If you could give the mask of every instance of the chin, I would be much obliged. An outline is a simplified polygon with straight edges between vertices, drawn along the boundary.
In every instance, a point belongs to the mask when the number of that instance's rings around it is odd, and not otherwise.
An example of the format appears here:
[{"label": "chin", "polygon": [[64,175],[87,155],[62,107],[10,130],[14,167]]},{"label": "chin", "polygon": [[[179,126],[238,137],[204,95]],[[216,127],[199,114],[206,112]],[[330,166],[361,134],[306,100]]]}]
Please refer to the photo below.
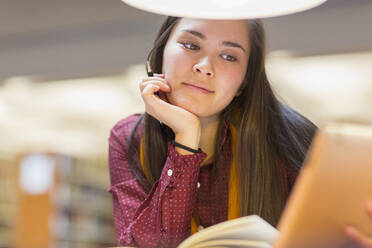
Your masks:
[{"label": "chin", "polygon": [[176,100],[178,101],[172,101],[170,98],[170,103],[174,105],[184,109],[190,112],[199,117],[205,116],[203,115],[205,114],[204,112],[201,108],[195,101],[191,101],[186,99]]},{"label": "chin", "polygon": [[185,104],[181,105],[176,105],[192,113],[200,118],[210,117],[214,115],[216,115],[216,113],[210,111],[210,107],[207,107],[207,109],[203,108],[200,107],[195,104]]},{"label": "chin", "polygon": [[216,113],[212,111],[209,104],[200,104],[197,100],[186,97],[185,96],[181,97],[177,96],[173,97],[169,95],[167,97],[170,103],[174,105],[182,108],[190,112],[199,117],[209,117],[215,115]]},{"label": "chin", "polygon": [[180,107],[194,114],[199,117],[202,117],[203,115],[204,110],[203,112],[200,108],[200,107],[193,105],[181,105]]}]

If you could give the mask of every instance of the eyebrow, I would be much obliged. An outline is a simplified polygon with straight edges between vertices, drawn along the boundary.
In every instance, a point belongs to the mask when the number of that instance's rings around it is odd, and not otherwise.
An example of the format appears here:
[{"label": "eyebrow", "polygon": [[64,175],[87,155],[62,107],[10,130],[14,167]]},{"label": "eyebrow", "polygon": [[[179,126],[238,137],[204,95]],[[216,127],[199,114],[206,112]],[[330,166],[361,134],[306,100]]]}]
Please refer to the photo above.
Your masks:
[{"label": "eyebrow", "polygon": [[[221,45],[230,47],[234,47],[242,49],[245,53],[247,51],[239,44],[234,42],[228,41],[223,41],[221,44]],[[204,40],[206,39],[206,36],[203,34],[197,31],[189,29],[183,29],[182,32],[186,32],[198,37]]]}]

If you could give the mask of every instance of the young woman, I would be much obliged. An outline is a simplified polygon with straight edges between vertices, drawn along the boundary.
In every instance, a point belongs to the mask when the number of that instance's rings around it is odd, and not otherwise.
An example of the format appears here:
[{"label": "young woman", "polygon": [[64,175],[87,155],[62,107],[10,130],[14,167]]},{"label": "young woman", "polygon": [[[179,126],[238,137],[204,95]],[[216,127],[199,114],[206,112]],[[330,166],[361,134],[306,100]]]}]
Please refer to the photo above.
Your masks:
[{"label": "young woman", "polygon": [[259,20],[205,20],[168,17],[161,28],[149,57],[150,66],[155,74],[144,79],[140,84],[141,94],[146,107],[146,113],[133,115],[117,123],[110,132],[109,160],[111,183],[110,191],[113,197],[115,225],[118,244],[142,247],[174,247],[200,228],[210,226],[226,220],[256,213],[273,225],[276,225],[317,127],[300,114],[277,100],[269,84],[265,71],[265,40],[263,26]]}]

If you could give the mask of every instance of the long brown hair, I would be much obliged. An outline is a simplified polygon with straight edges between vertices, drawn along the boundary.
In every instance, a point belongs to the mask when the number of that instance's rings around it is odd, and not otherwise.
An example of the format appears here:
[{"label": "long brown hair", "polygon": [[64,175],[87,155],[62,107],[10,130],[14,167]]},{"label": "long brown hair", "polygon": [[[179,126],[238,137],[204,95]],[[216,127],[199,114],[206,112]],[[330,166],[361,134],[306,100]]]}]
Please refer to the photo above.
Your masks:
[{"label": "long brown hair", "polygon": [[[227,120],[235,126],[237,131],[235,150],[237,172],[239,181],[240,208],[241,216],[257,214],[273,225],[277,224],[289,193],[286,176],[281,169],[280,163],[298,170],[301,166],[316,129],[315,125],[298,113],[277,100],[272,90],[265,71],[265,36],[263,26],[260,20],[249,20],[250,28],[250,54],[246,74],[241,86],[241,94],[233,99],[232,102],[220,113],[220,122],[215,140],[215,151],[220,147],[223,121]],[[140,116],[128,141],[129,146],[128,155],[132,171],[145,190],[149,191],[151,187],[159,178],[167,156],[167,143],[175,137],[171,129],[146,113]],[[148,57],[151,67],[155,73],[162,73],[163,55],[164,48],[173,28],[180,18],[174,17],[168,17],[163,24],[154,43],[154,47],[150,52]],[[144,165],[150,176],[147,180],[140,166],[140,138],[135,136],[140,125],[144,125],[144,155]],[[213,168],[211,176],[216,176],[220,153],[214,152],[213,159]]]}]

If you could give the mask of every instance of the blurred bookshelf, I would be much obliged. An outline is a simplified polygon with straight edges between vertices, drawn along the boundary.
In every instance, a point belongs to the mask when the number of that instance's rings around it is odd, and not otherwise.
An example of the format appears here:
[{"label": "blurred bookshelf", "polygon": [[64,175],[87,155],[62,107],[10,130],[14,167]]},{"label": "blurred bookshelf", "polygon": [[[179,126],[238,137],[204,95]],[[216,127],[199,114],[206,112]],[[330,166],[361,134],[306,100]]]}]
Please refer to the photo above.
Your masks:
[{"label": "blurred bookshelf", "polygon": [[0,154],[0,247],[3,248],[13,247],[14,234],[12,231],[14,228],[15,211],[15,207],[13,207],[17,205],[17,200],[16,185],[17,187],[16,178],[17,172],[15,164],[15,161],[8,157],[2,156]]},{"label": "blurred bookshelf", "polygon": [[53,153],[25,153],[13,159],[0,157],[0,244],[0,248],[16,248],[20,247],[39,248],[94,248],[115,246],[115,237],[112,210],[112,197],[107,191],[109,184],[109,179],[107,161],[107,157],[74,157],[66,155]]}]

